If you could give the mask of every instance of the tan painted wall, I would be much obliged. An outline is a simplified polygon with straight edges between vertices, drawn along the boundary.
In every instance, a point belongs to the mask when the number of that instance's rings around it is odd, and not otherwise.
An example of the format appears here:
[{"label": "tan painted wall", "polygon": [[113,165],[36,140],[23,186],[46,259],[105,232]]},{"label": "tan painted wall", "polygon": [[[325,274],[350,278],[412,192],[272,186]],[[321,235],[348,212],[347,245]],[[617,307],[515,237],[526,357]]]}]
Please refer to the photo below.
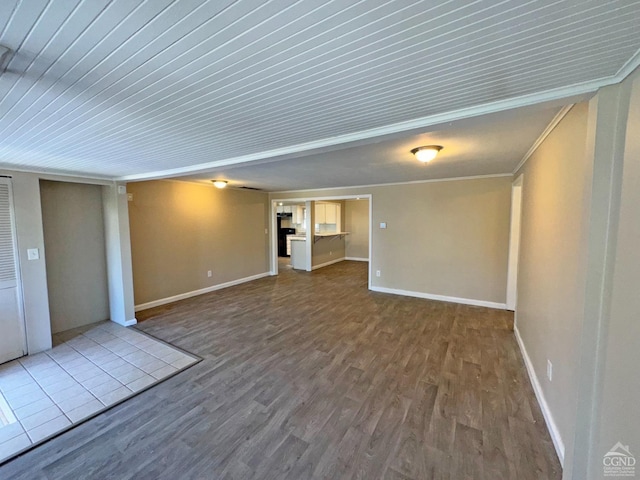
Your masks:
[{"label": "tan painted wall", "polygon": [[[268,272],[268,235],[264,232],[268,225],[268,198],[266,193],[229,189],[220,190],[212,186],[176,181],[151,181],[127,184],[127,190],[134,195],[129,205],[135,301],[137,305]],[[207,277],[207,270],[212,270],[212,278]]]},{"label": "tan painted wall", "polygon": [[344,228],[349,234],[345,240],[345,251],[346,257],[368,259],[369,255],[369,202],[367,198],[358,200],[345,200]]},{"label": "tan painted wall", "polygon": [[[412,184],[279,193],[270,194],[272,199],[334,197],[371,194],[373,213],[372,268],[381,270],[381,277],[372,277],[372,286],[500,303],[505,303],[509,228],[510,195],[511,177],[484,178]],[[388,228],[383,230],[378,227],[380,222],[387,222]]]},{"label": "tan painted wall", "polygon": [[345,258],[345,243],[344,238],[340,239],[339,237],[318,238],[314,243],[312,247],[312,266],[316,266],[336,260]]},{"label": "tan painted wall", "polygon": [[102,206],[102,187],[98,185],[87,185],[83,184],[41,180],[40,185],[45,248],[47,255],[46,265],[52,333],[56,333],[80,326],[109,319],[109,306],[104,226]]},{"label": "tan painted wall", "polygon": [[[582,330],[586,272],[588,211],[592,165],[587,154],[587,133],[589,117],[589,104],[583,103],[575,105],[534,153],[517,175],[524,173],[516,316],[517,327],[562,438],[566,442],[573,432],[577,385],[576,376],[579,360],[580,336]],[[553,382],[546,378],[547,358],[553,363]]]}]

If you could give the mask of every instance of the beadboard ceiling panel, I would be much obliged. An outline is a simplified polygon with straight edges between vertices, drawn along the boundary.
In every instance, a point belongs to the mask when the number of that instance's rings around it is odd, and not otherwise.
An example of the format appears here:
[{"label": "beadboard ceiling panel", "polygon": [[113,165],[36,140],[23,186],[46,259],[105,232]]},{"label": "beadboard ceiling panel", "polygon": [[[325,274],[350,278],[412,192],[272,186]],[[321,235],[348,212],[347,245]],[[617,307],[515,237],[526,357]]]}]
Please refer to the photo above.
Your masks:
[{"label": "beadboard ceiling panel", "polygon": [[612,83],[637,63],[640,46],[640,0],[527,1],[523,0],[482,1],[340,0],[318,2],[283,0],[5,0],[0,3],[0,44],[12,50],[0,78],[0,167],[112,178],[139,179],[211,170],[221,165],[255,161],[358,141],[376,141],[377,136],[429,127],[449,117],[456,118],[595,91],[600,86]]}]

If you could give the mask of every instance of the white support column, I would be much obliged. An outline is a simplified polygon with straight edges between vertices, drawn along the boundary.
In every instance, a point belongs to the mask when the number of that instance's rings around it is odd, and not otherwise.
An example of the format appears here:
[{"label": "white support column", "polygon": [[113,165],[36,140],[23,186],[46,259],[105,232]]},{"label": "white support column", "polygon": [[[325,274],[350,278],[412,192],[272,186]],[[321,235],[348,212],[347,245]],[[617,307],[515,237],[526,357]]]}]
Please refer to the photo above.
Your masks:
[{"label": "white support column", "polygon": [[602,88],[590,103],[590,122],[588,138],[588,161],[594,163],[590,196],[590,219],[588,231],[587,277],[580,361],[577,371],[578,389],[574,438],[568,442],[563,474],[563,479],[577,480],[602,478],[602,460],[604,452],[599,449],[600,416],[603,392],[603,372],[605,367],[606,349],[610,320],[612,282],[615,262],[625,144],[625,135],[630,95],[630,82],[619,84]]},{"label": "white support column", "polygon": [[103,202],[108,278],[109,298],[111,321],[125,326],[136,325],[134,305],[132,268],[128,204],[125,184],[115,184],[103,187]]},{"label": "white support column", "polygon": [[314,244],[315,224],[315,201],[305,201],[305,207],[307,212],[306,229],[306,271],[312,271],[313,261],[313,248]]}]

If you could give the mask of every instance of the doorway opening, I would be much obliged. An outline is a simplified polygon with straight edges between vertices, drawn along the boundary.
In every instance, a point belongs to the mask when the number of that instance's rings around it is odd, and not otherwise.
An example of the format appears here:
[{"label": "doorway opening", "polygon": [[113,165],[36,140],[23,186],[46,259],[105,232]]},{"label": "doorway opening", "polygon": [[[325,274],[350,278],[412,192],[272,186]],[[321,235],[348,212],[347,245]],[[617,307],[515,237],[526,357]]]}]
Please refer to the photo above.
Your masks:
[{"label": "doorway opening", "polygon": [[98,185],[45,180],[40,180],[40,187],[44,240],[46,255],[46,270],[52,335],[79,327],[103,321],[110,318],[105,231],[103,212],[102,186]]},{"label": "doorway opening", "polygon": [[507,284],[506,305],[507,310],[515,311],[517,302],[517,281],[520,243],[521,225],[522,197],[523,179],[523,175],[521,175],[512,183],[511,208],[510,235]]},{"label": "doorway opening", "polygon": [[271,275],[277,275],[280,268],[290,268],[295,270],[312,271],[346,260],[368,262],[368,285],[371,286],[371,194],[329,197],[314,197],[271,200]]},{"label": "doorway opening", "polygon": [[278,248],[277,252],[280,259],[280,264],[287,264],[286,260],[291,258],[291,251],[292,241],[305,239],[306,231],[307,211],[306,202],[301,202],[279,201],[276,206],[277,234]]}]

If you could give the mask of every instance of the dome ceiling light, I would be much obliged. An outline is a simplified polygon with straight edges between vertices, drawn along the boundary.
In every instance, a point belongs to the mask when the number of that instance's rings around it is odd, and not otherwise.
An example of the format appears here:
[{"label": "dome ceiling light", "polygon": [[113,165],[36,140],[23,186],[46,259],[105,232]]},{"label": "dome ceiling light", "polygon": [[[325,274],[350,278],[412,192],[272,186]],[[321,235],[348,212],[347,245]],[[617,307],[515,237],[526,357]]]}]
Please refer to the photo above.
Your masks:
[{"label": "dome ceiling light", "polygon": [[431,145],[427,146],[416,147],[410,151],[415,155],[416,159],[424,163],[430,162],[432,160],[436,157],[439,151],[443,149],[443,147],[438,145]]}]

